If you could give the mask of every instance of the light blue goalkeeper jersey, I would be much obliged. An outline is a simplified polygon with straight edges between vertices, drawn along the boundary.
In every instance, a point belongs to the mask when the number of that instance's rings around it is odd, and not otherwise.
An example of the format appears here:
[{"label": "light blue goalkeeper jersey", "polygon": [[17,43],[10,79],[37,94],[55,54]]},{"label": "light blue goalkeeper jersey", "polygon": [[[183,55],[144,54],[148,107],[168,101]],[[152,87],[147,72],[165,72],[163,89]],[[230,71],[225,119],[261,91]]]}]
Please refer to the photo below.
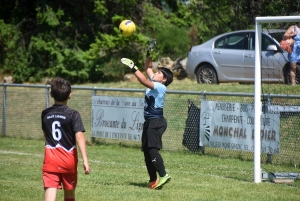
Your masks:
[{"label": "light blue goalkeeper jersey", "polygon": [[[165,96],[166,90],[166,86],[158,82],[153,82],[154,84],[154,89],[151,90],[150,88],[147,89],[145,95],[144,112],[144,116],[145,120],[147,120],[155,118],[162,118],[163,116],[163,111]],[[152,81],[153,76],[149,78]]]}]

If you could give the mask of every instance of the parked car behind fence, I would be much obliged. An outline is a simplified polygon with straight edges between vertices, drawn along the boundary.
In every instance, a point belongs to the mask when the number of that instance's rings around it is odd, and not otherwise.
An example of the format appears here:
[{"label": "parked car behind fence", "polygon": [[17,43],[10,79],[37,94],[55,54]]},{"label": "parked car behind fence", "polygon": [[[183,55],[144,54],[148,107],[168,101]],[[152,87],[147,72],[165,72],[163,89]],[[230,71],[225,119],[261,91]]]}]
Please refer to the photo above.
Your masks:
[{"label": "parked car behind fence", "polygon": [[[186,67],[186,72],[190,78],[196,78],[198,83],[203,84],[214,84],[230,82],[249,83],[254,83],[255,75],[255,30],[240,30],[219,35],[199,45],[193,46],[189,52]],[[261,55],[261,70],[262,82],[275,83],[283,83],[290,84],[290,67],[288,59],[288,53],[281,48],[278,41],[281,40],[285,30],[270,30],[262,32]],[[297,68],[296,83],[299,84],[299,74]]]}]

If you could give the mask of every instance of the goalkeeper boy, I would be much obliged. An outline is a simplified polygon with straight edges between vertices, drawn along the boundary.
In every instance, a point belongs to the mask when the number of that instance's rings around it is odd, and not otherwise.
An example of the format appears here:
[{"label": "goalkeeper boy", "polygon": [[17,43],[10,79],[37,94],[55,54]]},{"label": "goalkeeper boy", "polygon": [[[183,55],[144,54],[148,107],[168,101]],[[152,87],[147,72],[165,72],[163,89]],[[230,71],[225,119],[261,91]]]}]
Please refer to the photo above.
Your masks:
[{"label": "goalkeeper boy", "polygon": [[[152,65],[152,57],[153,49],[157,41],[152,40],[147,52],[146,62],[144,67],[146,72],[150,79],[150,80],[146,78],[142,72],[138,70],[138,69],[130,59],[124,58],[121,59],[121,62],[131,68],[140,83],[146,87],[144,107],[144,119],[145,119],[142,136],[142,150],[144,154],[145,162],[150,179],[149,182],[148,187],[154,189],[160,189],[167,183],[171,180],[171,176],[167,174],[165,168],[162,156],[160,155],[159,151],[162,147],[162,136],[167,127],[167,122],[163,114],[163,109],[167,86],[173,81],[173,73],[168,69],[163,67],[159,67],[156,73],[153,72]],[[159,176],[159,180],[157,176],[157,172]]]}]

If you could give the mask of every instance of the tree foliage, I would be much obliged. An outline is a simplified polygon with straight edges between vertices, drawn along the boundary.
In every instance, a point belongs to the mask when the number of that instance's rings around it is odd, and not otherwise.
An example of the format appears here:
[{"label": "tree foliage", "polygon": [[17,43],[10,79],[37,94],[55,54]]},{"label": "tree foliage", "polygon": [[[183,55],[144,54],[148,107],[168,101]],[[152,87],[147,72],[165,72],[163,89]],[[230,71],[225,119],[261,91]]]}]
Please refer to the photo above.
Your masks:
[{"label": "tree foliage", "polygon": [[[222,1],[202,0],[126,0],[26,0],[0,0],[0,74],[12,74],[15,82],[36,82],[48,77],[60,76],[68,79],[73,83],[93,82],[122,79],[124,74],[130,71],[120,63],[120,58],[125,57],[133,59],[138,66],[142,67],[146,50],[151,38],[157,38],[156,57],[168,56],[173,59],[186,56],[190,46],[201,43],[218,34],[234,30],[253,28],[256,16],[271,16],[298,15],[299,1],[283,0],[226,0]],[[137,26],[137,32],[132,36],[123,38],[118,29],[119,23],[125,19],[132,19]]]}]

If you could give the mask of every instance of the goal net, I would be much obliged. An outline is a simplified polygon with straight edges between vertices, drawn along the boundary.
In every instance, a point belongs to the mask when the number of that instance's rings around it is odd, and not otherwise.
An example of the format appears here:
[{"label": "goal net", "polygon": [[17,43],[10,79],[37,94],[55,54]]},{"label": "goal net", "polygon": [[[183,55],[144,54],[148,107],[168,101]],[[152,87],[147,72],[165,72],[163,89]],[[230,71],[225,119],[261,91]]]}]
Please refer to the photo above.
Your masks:
[{"label": "goal net", "polygon": [[[249,46],[255,46],[255,89],[254,106],[255,110],[254,127],[254,182],[258,183],[265,179],[270,179],[275,182],[288,183],[295,185],[297,179],[300,179],[300,98],[299,89],[300,79],[298,67],[296,68],[295,81],[293,81],[291,71],[289,59],[290,55],[280,47],[280,43],[286,30],[293,25],[297,25],[300,20],[300,16],[279,16],[275,17],[257,17],[255,27],[255,40],[252,41],[249,36]],[[273,114],[279,116],[279,122],[275,121],[271,119],[267,120],[263,118],[265,114]],[[268,145],[275,140],[278,144],[279,150],[274,150]],[[272,132],[278,133],[279,139],[273,138]],[[278,130],[274,130],[271,125],[280,125]],[[267,149],[268,151],[264,150],[262,153],[262,149]]]}]

